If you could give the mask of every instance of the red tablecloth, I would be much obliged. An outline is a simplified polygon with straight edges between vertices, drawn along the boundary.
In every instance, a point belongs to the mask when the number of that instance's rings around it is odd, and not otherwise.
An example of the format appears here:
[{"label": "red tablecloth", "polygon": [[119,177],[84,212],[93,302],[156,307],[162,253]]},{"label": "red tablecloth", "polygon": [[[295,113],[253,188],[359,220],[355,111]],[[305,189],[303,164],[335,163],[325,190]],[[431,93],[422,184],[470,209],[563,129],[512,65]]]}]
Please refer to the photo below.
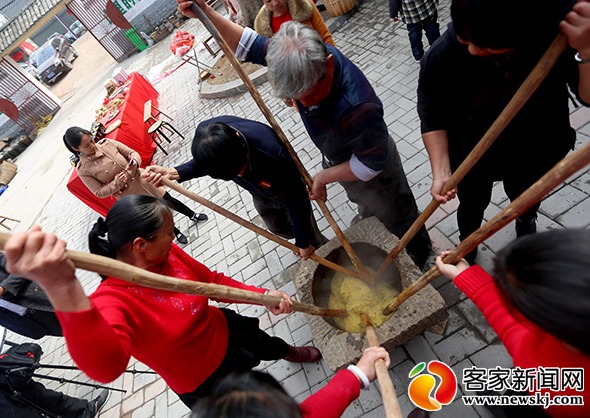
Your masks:
[{"label": "red tablecloth", "polygon": [[143,122],[144,112],[144,105],[148,100],[152,101],[153,106],[157,107],[159,94],[147,79],[140,74],[135,72],[130,74],[127,84],[128,91],[125,95],[124,103],[119,107],[119,111],[116,117],[107,124],[105,124],[106,129],[117,120],[121,120],[121,124],[119,128],[106,135],[107,138],[114,139],[124,144],[138,152],[142,160],[142,166],[148,165],[151,161],[156,148],[155,144],[147,132],[149,124]]},{"label": "red tablecloth", "polygon": [[[122,125],[104,137],[119,141],[138,152],[142,160],[142,167],[146,166],[151,162],[156,146],[147,132],[149,124],[143,122],[144,104],[150,99],[153,105],[157,107],[159,94],[147,79],[136,72],[130,74],[129,79],[125,85],[128,89],[124,99],[124,103],[120,106],[117,116],[108,123],[106,128],[120,119]],[[79,178],[75,169],[71,175],[67,185],[68,190],[87,205],[104,216],[116,200],[111,197],[101,199],[94,195]]]}]

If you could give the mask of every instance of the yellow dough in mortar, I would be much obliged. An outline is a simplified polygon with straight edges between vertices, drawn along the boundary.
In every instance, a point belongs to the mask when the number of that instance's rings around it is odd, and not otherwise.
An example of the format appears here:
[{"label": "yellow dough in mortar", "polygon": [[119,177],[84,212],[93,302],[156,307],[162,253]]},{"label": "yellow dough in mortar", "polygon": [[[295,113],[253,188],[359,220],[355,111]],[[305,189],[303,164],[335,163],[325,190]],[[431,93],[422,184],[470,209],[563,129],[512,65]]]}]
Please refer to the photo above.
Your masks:
[{"label": "yellow dough in mortar", "polygon": [[391,315],[386,316],[382,314],[382,310],[400,293],[389,284],[382,281],[374,285],[370,285],[360,280],[353,277],[336,274],[332,280],[331,285],[331,292],[329,300],[329,308],[336,309],[344,309],[348,311],[348,316],[344,318],[334,318],[335,323],[342,329],[348,332],[363,332],[365,328],[360,318],[360,313],[364,312],[367,314],[372,324],[376,327],[380,325],[388,319]]}]

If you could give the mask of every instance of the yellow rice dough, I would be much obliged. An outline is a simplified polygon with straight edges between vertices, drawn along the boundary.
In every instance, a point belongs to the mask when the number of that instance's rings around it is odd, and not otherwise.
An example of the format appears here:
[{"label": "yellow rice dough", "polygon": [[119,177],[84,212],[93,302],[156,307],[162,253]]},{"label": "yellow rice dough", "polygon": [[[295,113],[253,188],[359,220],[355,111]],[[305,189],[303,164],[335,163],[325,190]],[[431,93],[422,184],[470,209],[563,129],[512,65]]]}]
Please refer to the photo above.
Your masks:
[{"label": "yellow rice dough", "polygon": [[329,300],[329,308],[336,309],[343,309],[347,310],[348,316],[344,318],[334,318],[334,320],[340,328],[348,332],[364,332],[365,328],[360,318],[360,313],[365,312],[374,326],[377,327],[387,320],[391,315],[386,316],[382,314],[382,310],[400,293],[391,286],[391,285],[382,281],[374,285],[370,285],[360,280],[353,277],[336,274],[332,280],[331,285],[331,292]]}]

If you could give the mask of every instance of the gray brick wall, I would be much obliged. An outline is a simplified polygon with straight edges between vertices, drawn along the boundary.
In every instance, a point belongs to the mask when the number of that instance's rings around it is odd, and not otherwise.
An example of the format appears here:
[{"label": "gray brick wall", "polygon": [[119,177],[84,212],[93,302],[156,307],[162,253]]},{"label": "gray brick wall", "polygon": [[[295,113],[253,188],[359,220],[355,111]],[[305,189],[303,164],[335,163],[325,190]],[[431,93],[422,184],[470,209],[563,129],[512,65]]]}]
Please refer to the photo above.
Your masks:
[{"label": "gray brick wall", "polygon": [[177,4],[175,1],[165,0],[159,0],[150,5],[143,13],[131,20],[131,24],[138,30],[150,34],[152,31],[146,21],[146,17],[154,27],[162,24],[166,19],[177,11]]}]

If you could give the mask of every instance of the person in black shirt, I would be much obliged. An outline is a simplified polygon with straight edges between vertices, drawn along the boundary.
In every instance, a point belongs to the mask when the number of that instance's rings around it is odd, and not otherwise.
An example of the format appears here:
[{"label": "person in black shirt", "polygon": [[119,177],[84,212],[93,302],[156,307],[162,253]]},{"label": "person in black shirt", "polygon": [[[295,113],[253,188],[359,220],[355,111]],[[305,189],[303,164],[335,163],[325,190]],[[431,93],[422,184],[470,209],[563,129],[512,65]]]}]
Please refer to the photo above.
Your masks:
[{"label": "person in black shirt", "polygon": [[155,172],[174,180],[183,181],[208,175],[214,178],[233,181],[252,195],[255,208],[271,232],[286,239],[295,238],[295,243],[299,250],[299,256],[306,259],[313,254],[316,248],[328,241],[320,232],[312,213],[312,208],[305,185],[294,162],[274,131],[265,124],[233,116],[220,116],[200,123],[196,130],[191,149],[193,159],[174,168],[167,168],[156,166],[148,166],[148,171]]},{"label": "person in black shirt", "polygon": [[[453,0],[451,8],[452,24],[423,58],[418,87],[418,110],[423,138],[431,162],[433,177],[431,193],[436,200],[445,203],[459,193],[460,202],[457,217],[461,241],[479,228],[485,211],[490,201],[494,181],[503,181],[504,189],[510,200],[515,199],[550,169],[572,149],[575,141],[575,131],[570,127],[568,103],[569,97],[568,86],[582,104],[590,104],[590,1],[578,1],[572,11],[566,15],[570,1],[566,0]],[[570,45],[538,89],[486,153],[459,184],[458,189],[441,195],[442,187],[496,119],[560,30],[567,36]],[[536,232],[536,217],[539,207],[538,203],[516,220],[516,236]],[[465,257],[473,263],[477,249]]]}]

